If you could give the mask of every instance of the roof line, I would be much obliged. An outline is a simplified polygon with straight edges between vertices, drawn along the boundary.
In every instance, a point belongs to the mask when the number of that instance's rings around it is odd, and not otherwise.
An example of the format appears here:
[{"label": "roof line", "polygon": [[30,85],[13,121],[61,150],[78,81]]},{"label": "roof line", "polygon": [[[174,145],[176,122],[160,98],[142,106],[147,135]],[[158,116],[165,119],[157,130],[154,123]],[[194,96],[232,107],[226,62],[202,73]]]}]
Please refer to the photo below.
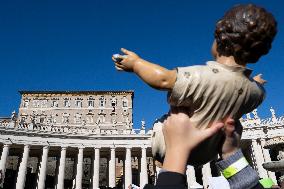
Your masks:
[{"label": "roof line", "polygon": [[40,91],[36,91],[20,90],[18,92],[21,94],[79,94],[84,93],[88,94],[92,93],[90,94],[112,93],[134,93],[134,90],[113,90],[99,91],[83,90],[79,90],[77,91],[73,90],[69,90],[55,91],[49,90],[43,91],[45,90]]}]

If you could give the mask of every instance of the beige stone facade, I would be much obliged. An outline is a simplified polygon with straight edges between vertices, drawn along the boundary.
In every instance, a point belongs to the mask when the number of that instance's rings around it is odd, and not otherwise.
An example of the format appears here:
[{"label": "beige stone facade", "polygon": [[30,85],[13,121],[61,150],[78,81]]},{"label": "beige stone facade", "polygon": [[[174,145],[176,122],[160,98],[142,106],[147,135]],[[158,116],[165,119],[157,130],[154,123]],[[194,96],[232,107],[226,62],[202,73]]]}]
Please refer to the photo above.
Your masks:
[{"label": "beige stone facade", "polygon": [[132,120],[132,108],[133,106],[132,101],[134,92],[130,91],[53,91],[49,92],[43,91],[19,91],[22,96],[19,111],[18,123],[26,123],[28,124],[33,122],[37,124],[56,126],[63,126],[75,127],[80,126],[104,129],[112,129],[114,128],[118,130],[131,129],[133,125]]}]

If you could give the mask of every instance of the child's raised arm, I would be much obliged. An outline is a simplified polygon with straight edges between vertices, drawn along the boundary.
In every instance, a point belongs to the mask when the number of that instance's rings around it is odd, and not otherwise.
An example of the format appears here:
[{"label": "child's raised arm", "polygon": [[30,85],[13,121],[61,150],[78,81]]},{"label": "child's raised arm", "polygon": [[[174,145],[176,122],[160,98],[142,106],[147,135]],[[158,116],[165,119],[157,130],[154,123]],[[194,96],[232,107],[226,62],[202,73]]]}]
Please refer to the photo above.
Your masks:
[{"label": "child's raised arm", "polygon": [[115,57],[112,57],[113,62],[114,61],[116,69],[120,71],[134,72],[135,73],[146,83],[152,87],[159,90],[166,90],[170,91],[173,87],[176,80],[176,70],[169,70],[156,64],[154,64],[142,59],[135,53],[122,48],[121,51],[125,54],[124,56],[120,56],[121,60],[122,61],[118,61]]}]

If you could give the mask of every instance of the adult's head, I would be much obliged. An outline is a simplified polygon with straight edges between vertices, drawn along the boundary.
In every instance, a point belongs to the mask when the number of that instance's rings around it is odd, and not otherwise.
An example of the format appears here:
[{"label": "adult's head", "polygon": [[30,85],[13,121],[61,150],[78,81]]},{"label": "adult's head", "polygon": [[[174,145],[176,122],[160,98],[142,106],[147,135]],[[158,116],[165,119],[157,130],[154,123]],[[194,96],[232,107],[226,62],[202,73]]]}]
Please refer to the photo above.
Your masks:
[{"label": "adult's head", "polygon": [[271,47],[271,44],[277,32],[277,23],[272,14],[266,11],[265,9],[252,4],[246,5],[238,5],[234,7],[227,11],[223,17],[217,22],[215,32],[215,41],[212,49],[213,55],[218,56],[233,56],[236,62],[240,64],[247,63],[253,63],[257,62],[260,57],[268,53]]}]

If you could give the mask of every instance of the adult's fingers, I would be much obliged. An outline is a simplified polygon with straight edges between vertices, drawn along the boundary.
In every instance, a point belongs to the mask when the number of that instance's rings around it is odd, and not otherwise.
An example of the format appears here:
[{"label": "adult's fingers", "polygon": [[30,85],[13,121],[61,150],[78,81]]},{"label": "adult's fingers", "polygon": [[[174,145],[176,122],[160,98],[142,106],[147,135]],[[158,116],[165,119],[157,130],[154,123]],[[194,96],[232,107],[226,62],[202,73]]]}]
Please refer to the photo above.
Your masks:
[{"label": "adult's fingers", "polygon": [[220,122],[215,122],[217,123],[214,123],[211,125],[212,126],[202,131],[199,132],[202,132],[202,136],[201,134],[202,139],[206,139],[212,136],[218,132],[219,131],[224,127],[224,123]]}]

